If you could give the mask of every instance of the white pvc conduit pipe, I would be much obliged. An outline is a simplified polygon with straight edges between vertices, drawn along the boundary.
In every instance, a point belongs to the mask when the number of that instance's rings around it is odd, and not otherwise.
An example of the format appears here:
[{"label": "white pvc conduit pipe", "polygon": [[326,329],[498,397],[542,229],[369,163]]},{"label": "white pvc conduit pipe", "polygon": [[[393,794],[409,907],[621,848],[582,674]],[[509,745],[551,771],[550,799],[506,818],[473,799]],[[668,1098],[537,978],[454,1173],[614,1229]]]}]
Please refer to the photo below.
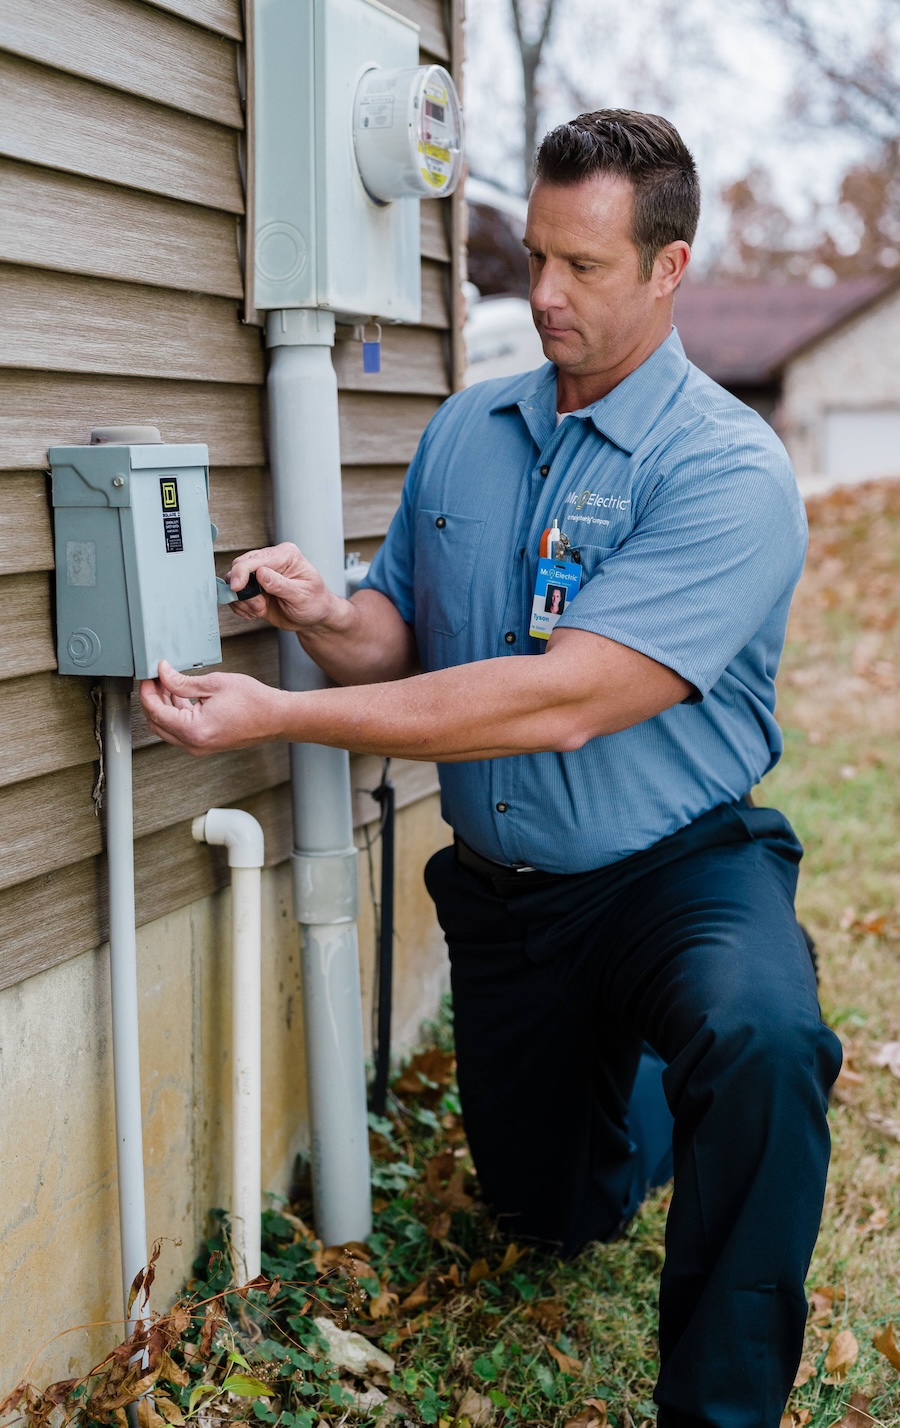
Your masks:
[{"label": "white pvc conduit pipe", "polygon": [[102,718],[109,898],[110,968],[118,1187],[123,1294],[128,1335],[133,1331],[137,1317],[148,1319],[149,1307],[139,1295],[129,1320],[128,1299],[133,1280],[148,1263],[147,1252],[140,1073],[132,793],[131,679],[106,677],[102,682]]},{"label": "white pvc conduit pipe", "polygon": [[[312,1165],[316,1228],[325,1245],[365,1239],[372,1229],[363,1033],[356,922],[358,914],[357,856],[353,838],[349,758],[345,751],[316,745],[290,745],[294,839],[293,871],[295,915],[303,930],[303,997],[312,1136]],[[332,360],[335,316],[321,309],[271,312],[267,321],[269,434],[276,541],[294,541],[314,563],[333,592],[345,595],[337,382]],[[292,634],[280,635],[281,683],[288,690],[320,688],[328,682]]]},{"label": "white pvc conduit pipe", "polygon": [[192,834],[196,842],[227,846],[231,874],[232,902],[232,1061],[232,1185],[231,1228],[236,1284],[246,1283],[261,1272],[261,871],[264,861],[264,834],[258,821],[242,810],[213,808],[193,821]]}]

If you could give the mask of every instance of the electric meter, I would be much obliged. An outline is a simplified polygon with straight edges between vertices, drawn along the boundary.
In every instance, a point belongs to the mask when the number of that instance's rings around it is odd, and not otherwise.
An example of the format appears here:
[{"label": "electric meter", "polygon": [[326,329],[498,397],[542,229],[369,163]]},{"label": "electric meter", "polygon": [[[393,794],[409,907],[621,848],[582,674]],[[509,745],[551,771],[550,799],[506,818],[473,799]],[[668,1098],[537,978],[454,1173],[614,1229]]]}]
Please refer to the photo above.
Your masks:
[{"label": "electric meter", "polygon": [[354,147],[361,178],[368,193],[376,202],[385,203],[400,199],[449,196],[457,187],[462,167],[462,115],[457,91],[449,73],[438,65],[400,69],[370,68],[362,77],[356,91],[353,120]]}]

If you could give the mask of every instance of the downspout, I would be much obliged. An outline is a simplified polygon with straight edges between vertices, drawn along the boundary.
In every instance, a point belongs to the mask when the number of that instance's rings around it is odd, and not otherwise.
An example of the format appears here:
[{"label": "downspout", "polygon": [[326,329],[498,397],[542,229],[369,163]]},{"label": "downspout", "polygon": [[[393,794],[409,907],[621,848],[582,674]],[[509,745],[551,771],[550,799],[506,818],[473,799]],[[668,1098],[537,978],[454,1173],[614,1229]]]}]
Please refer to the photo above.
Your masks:
[{"label": "downspout", "polygon": [[231,1233],[236,1284],[244,1284],[261,1273],[261,870],[264,860],[264,834],[258,821],[242,810],[213,808],[193,820],[192,831],[194,841],[227,846],[232,890],[232,1174]]},{"label": "downspout", "polygon": [[[326,1245],[366,1239],[372,1228],[362,1013],[356,922],[358,914],[357,855],[354,843],[348,752],[312,744],[290,745],[294,845],[293,862],[294,911],[302,930],[303,1000],[311,1129],[312,1178],[317,1233]],[[297,543],[321,573],[329,589],[343,597],[345,585],[337,381],[332,359],[336,318],[320,308],[271,311],[265,332],[270,359],[267,388],[275,539]],[[329,682],[291,633],[279,632],[282,688],[309,691]]]}]

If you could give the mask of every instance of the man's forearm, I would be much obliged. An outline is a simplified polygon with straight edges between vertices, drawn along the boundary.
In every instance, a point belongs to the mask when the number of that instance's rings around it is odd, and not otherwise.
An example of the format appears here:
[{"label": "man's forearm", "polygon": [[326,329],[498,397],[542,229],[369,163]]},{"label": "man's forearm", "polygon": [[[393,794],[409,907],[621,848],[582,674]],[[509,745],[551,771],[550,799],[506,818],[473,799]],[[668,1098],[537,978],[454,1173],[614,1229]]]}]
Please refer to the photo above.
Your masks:
[{"label": "man's forearm", "polygon": [[418,665],[414,634],[388,599],[376,591],[359,591],[351,600],[335,599],[327,620],[312,628],[299,630],[298,637],[304,649],[327,675],[341,685],[364,685],[401,679],[417,671]]},{"label": "man's forearm", "polygon": [[572,663],[571,636],[545,655],[492,659],[413,677],[401,682],[274,696],[268,736],[345,748],[355,752],[446,762],[476,760],[545,751],[568,752],[580,747],[590,738],[631,726],[677,702],[689,688],[679,676],[643,656],[603,640],[576,634],[578,653],[590,652],[595,659]]}]

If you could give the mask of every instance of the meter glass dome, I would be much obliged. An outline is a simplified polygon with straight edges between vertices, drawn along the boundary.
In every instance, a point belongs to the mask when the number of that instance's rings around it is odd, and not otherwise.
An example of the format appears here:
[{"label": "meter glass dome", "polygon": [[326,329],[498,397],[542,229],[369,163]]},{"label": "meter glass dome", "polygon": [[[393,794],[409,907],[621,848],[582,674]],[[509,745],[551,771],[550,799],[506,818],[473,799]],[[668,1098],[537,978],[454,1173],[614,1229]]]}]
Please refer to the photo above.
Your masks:
[{"label": "meter glass dome", "polygon": [[356,158],[363,184],[372,198],[382,203],[403,198],[444,197],[452,193],[458,184],[462,165],[462,117],[458,95],[450,74],[438,65],[399,70],[372,68],[363,75],[356,93],[353,124]]}]

